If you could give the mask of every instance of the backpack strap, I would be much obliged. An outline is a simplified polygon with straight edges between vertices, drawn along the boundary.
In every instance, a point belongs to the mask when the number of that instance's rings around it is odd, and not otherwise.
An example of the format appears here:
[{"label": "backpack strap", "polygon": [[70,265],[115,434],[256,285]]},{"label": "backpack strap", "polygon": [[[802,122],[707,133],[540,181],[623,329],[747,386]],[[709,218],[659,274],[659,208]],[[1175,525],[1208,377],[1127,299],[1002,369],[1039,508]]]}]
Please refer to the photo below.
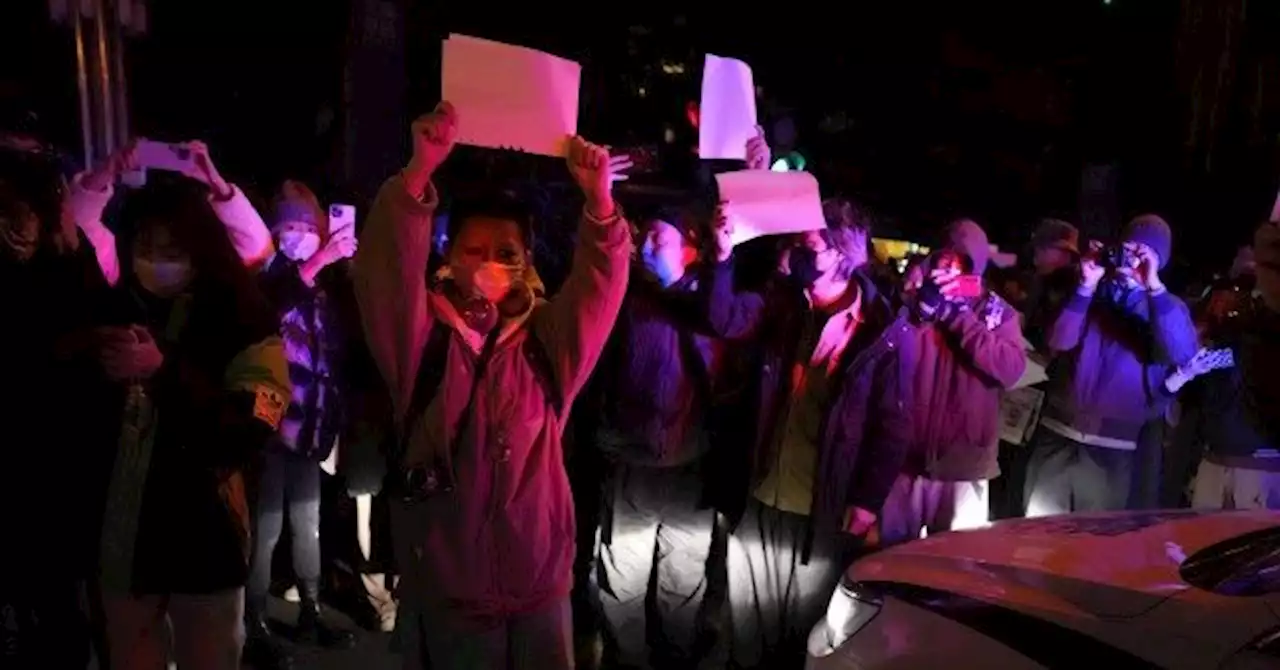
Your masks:
[{"label": "backpack strap", "polygon": [[430,404],[442,384],[447,366],[448,351],[453,338],[453,329],[442,322],[435,321],[424,345],[417,374],[406,413],[395,423],[396,433],[395,439],[387,455],[391,472],[398,471],[403,465],[403,459],[406,454],[411,431],[414,423]]},{"label": "backpack strap", "polygon": [[545,346],[531,329],[526,338],[523,349],[527,361],[534,373],[540,385],[548,402],[558,417],[563,411],[564,400],[555,382],[554,367]]}]

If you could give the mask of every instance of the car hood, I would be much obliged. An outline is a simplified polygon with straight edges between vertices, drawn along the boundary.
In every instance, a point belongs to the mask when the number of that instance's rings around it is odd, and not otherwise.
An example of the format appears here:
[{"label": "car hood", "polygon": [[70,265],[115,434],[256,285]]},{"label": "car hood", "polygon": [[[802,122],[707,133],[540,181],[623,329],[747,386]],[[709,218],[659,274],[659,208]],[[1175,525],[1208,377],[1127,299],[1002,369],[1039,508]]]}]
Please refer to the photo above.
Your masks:
[{"label": "car hood", "polygon": [[1280,518],[1273,512],[1208,512],[1178,510],[1173,511],[1084,514],[1001,521],[982,529],[950,532],[886,549],[858,561],[849,568],[848,577],[857,582],[891,582],[919,585],[1047,614],[1055,611],[1065,616],[1083,613],[1105,618],[1135,617],[1149,611],[1165,600],[1193,589],[1179,576],[1179,566],[1190,555],[1220,541],[1280,524]]}]

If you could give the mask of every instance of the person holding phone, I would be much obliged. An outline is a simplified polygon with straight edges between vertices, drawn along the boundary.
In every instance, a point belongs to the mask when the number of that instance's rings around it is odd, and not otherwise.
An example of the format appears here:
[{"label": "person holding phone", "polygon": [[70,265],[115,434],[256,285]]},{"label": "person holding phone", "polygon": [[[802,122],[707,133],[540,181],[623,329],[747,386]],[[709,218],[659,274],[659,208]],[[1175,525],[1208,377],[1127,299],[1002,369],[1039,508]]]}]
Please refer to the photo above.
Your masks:
[{"label": "person holding phone", "polygon": [[1002,392],[1016,383],[1024,372],[1026,361],[1019,313],[996,293],[985,288],[982,278],[992,251],[985,231],[974,221],[962,218],[949,226],[943,246],[923,260],[920,270],[905,284],[903,299],[913,315],[913,341],[921,356],[910,382],[914,429],[908,445],[905,463],[886,501],[880,523],[881,541],[887,544],[918,539],[922,534],[982,526],[990,520],[990,480],[998,475],[999,408]]},{"label": "person holding phone", "polygon": [[[224,179],[210,156],[209,148],[201,141],[192,141],[183,145],[189,152],[189,161],[182,176],[205,187],[210,205],[220,221],[237,254],[252,271],[260,270],[275,251],[270,233],[261,216],[238,187]],[[122,267],[115,234],[103,222],[104,211],[115,196],[115,186],[127,173],[141,168],[134,143],[130,143],[105,159],[99,166],[76,175],[72,180],[67,195],[67,202],[73,219],[94,249],[104,276],[114,286],[121,279]]]},{"label": "person holding phone", "polygon": [[286,181],[274,203],[272,228],[278,250],[260,277],[262,289],[274,310],[283,339],[294,394],[280,430],[263,454],[255,503],[253,560],[246,596],[247,660],[260,669],[287,667],[288,647],[275,638],[267,623],[266,611],[274,550],[288,512],[294,570],[301,604],[295,639],[329,648],[346,648],[355,644],[352,633],[329,625],[322,616],[320,602],[321,557],[320,552],[321,464],[329,457],[342,430],[345,403],[341,376],[344,345],[341,326],[326,279],[346,280],[321,273],[328,267],[355,254],[354,229],[329,235],[328,219],[314,194],[301,182]]},{"label": "person holding phone", "polygon": [[257,455],[278,431],[292,394],[277,322],[202,188],[192,182],[156,183],[126,195],[121,212],[124,262],[111,299],[104,307],[98,340],[101,369],[113,388],[100,401],[117,413],[113,430],[102,433],[98,448],[110,455],[99,554],[99,577],[111,667],[118,670],[161,668],[171,659],[184,669],[238,670],[244,638],[243,612],[251,534],[247,481]]}]

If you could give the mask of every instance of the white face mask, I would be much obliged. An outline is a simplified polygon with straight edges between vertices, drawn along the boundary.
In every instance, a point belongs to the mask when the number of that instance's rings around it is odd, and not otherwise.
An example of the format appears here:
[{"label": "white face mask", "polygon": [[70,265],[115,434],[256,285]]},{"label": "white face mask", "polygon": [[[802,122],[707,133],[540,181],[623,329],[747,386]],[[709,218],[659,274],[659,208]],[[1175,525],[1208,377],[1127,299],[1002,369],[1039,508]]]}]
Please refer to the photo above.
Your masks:
[{"label": "white face mask", "polygon": [[284,231],[279,236],[279,244],[280,252],[289,259],[297,261],[306,261],[318,251],[320,244],[320,238],[316,233],[297,231]]},{"label": "white face mask", "polygon": [[190,262],[185,260],[163,261],[155,261],[137,256],[134,260],[134,271],[142,287],[149,292],[159,297],[170,297],[182,292],[189,284],[194,274]]}]

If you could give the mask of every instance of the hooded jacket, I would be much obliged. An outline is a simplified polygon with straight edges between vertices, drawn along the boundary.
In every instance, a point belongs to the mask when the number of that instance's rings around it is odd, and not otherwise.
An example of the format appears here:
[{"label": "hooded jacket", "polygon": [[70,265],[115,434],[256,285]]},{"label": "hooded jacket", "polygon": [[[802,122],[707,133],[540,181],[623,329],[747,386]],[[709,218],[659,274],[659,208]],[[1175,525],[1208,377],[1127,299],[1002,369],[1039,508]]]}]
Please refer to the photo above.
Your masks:
[{"label": "hooded jacket", "polygon": [[[936,321],[917,324],[911,332],[920,360],[909,383],[914,411],[912,437],[903,471],[910,474],[943,481],[975,481],[998,476],[999,407],[1002,391],[1014,385],[1025,371],[1026,359],[1019,314],[995,293],[984,289],[983,294],[962,304],[949,305]],[[946,247],[969,258],[975,274],[981,275],[989,261],[990,247],[985,232],[973,221],[962,220],[950,226]]]},{"label": "hooded jacket", "polygon": [[[567,411],[597,362],[626,292],[631,250],[628,226],[619,216],[600,222],[584,216],[569,277],[553,300],[535,303],[530,311],[503,324],[484,376],[476,382],[473,373],[484,340],[463,322],[444,295],[430,290],[425,278],[436,199],[433,189],[424,203],[411,195],[398,175],[382,186],[362,235],[354,273],[356,295],[368,345],[390,392],[395,415],[408,436],[406,467],[442,459],[452,470],[456,487],[414,504],[394,503],[392,513],[396,556],[401,572],[402,611],[447,610],[453,615],[492,620],[536,610],[571,591],[575,550],[574,509],[565,468],[562,441]],[[446,326],[452,330],[442,382],[429,405],[418,416],[408,416],[423,351],[433,329]],[[542,346],[560,402],[552,402],[524,348]],[[453,431],[475,387],[469,424]]]}]

